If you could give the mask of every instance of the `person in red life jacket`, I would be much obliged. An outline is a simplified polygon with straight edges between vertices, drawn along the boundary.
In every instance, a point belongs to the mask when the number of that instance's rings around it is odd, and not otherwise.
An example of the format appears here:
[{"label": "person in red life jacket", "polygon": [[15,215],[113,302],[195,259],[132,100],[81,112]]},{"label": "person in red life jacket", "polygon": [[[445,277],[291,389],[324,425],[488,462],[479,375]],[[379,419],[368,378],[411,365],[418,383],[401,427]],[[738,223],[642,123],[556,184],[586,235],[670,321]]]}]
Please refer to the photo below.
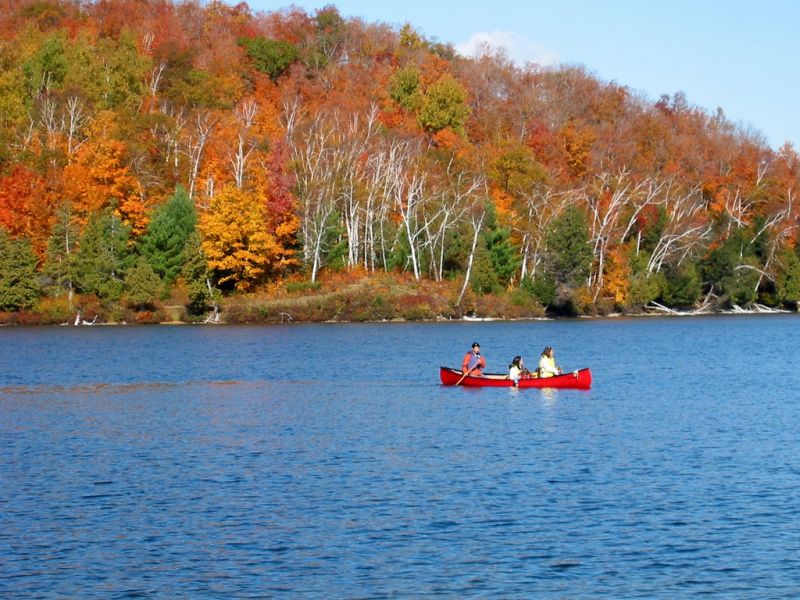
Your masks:
[{"label": "person in red life jacket", "polygon": [[480,350],[480,346],[476,341],[472,345],[471,350],[466,353],[462,362],[462,373],[465,375],[478,376],[482,376],[482,371],[486,366],[485,357],[482,356]]}]

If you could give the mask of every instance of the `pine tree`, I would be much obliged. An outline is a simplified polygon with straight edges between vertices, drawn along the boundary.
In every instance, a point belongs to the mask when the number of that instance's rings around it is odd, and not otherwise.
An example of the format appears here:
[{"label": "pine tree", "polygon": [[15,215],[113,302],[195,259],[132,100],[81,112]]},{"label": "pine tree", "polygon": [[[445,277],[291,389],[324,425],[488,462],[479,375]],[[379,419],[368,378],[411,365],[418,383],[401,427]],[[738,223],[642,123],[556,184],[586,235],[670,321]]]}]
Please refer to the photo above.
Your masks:
[{"label": "pine tree", "polygon": [[180,272],[182,267],[183,254],[186,241],[195,229],[197,222],[197,217],[194,205],[187,193],[182,187],[178,187],[172,197],[155,211],[145,233],[142,237],[139,244],[139,252],[145,257],[155,273],[168,282],[173,282]]},{"label": "pine tree", "polygon": [[796,306],[800,299],[800,258],[795,251],[789,250],[783,253],[782,261],[783,267],[778,287],[779,296],[783,302],[794,304]]},{"label": "pine tree", "polygon": [[216,306],[219,292],[210,286],[211,275],[202,246],[199,234],[195,231],[190,235],[185,244],[182,258],[183,266],[181,274],[186,283],[189,300],[188,310],[194,314],[202,314],[211,306]]},{"label": "pine tree", "polygon": [[500,227],[495,214],[493,206],[489,205],[487,212],[487,218],[486,229],[482,235],[497,282],[503,287],[508,286],[512,277],[517,271],[520,265],[519,252],[511,242],[511,229],[507,227]]},{"label": "pine tree", "polygon": [[48,284],[56,294],[67,292],[71,308],[72,297],[75,285],[75,262],[77,255],[78,230],[73,220],[70,206],[66,204],[56,212],[56,219],[49,239],[44,262],[43,272]]},{"label": "pine tree", "polygon": [[562,284],[572,288],[580,286],[589,275],[593,257],[591,248],[589,244],[588,231],[585,217],[579,209],[571,208],[552,223],[546,237],[547,251],[547,259],[546,272],[556,284]]},{"label": "pine tree", "polygon": [[76,259],[76,281],[80,290],[86,293],[92,293],[105,300],[118,300],[122,292],[125,273],[131,261],[128,246],[129,230],[116,215],[107,209],[93,215],[80,238],[78,253]]},{"label": "pine tree", "polygon": [[162,281],[144,257],[140,257],[134,266],[127,271],[124,282],[125,292],[128,305],[134,308],[141,309],[152,308],[160,293],[162,288]]},{"label": "pine tree", "polygon": [[739,228],[734,230],[724,242],[708,254],[700,265],[703,278],[705,283],[713,285],[715,289],[721,291],[725,301],[730,305],[741,305],[751,303],[757,299],[757,286],[759,278],[759,269],[764,269],[754,252],[753,246],[750,242],[750,230]]},{"label": "pine tree", "polygon": [[16,311],[32,307],[39,296],[40,288],[38,283],[36,270],[37,260],[29,240],[25,238],[15,240],[11,240],[5,231],[0,227],[0,310],[9,311]]},{"label": "pine tree", "polygon": [[694,263],[688,261],[680,267],[669,268],[664,272],[665,284],[662,294],[662,299],[668,306],[687,307],[694,305],[701,296],[702,288],[702,283]]}]

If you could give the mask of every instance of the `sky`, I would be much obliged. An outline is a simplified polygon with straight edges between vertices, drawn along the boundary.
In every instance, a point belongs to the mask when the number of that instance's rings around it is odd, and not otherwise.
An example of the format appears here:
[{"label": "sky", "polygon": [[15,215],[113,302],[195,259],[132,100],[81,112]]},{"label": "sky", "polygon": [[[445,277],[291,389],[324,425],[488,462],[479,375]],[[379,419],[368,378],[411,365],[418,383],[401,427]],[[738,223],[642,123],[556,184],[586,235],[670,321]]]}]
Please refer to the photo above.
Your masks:
[{"label": "sky", "polygon": [[470,56],[483,41],[506,49],[510,58],[521,64],[527,61],[548,65],[582,65],[601,80],[621,84],[655,102],[662,94],[685,93],[689,103],[715,113],[720,106],[728,118],[748,130],[763,135],[766,142],[776,150],[787,141],[800,150],[800,20],[800,0],[485,0],[481,2],[442,0],[340,0],[283,2],[270,0],[248,0],[253,12],[278,10],[293,5],[312,13],[325,5],[334,4],[344,17],[358,17],[368,22],[380,22],[398,26],[409,21],[424,37],[453,44],[460,53]]}]

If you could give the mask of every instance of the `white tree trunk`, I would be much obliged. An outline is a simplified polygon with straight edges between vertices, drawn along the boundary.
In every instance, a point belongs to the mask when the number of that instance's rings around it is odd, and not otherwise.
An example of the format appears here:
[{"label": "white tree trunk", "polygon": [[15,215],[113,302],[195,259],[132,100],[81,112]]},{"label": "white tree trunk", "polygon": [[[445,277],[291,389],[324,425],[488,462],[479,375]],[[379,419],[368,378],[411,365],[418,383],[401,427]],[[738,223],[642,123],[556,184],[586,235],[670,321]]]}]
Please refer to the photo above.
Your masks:
[{"label": "white tree trunk", "polygon": [[485,215],[485,212],[482,212],[477,220],[473,216],[472,223],[474,234],[466,272],[464,282],[461,289],[457,303],[457,306],[460,306],[470,280],[471,274],[471,270],[473,265],[475,252],[476,250],[480,232]]}]

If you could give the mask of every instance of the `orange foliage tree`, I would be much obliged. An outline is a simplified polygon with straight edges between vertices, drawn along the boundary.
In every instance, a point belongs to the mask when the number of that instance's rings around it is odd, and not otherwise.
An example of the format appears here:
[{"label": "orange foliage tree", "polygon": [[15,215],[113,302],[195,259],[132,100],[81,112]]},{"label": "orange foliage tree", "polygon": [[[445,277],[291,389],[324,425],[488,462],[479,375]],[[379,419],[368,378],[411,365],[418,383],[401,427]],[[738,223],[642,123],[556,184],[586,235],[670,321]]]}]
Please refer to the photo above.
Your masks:
[{"label": "orange foliage tree", "polygon": [[0,177],[0,224],[13,238],[24,237],[30,238],[34,249],[41,258],[43,254],[52,220],[53,208],[52,198],[43,179],[22,165],[16,165],[9,175]]},{"label": "orange foliage tree", "polygon": [[147,206],[141,192],[139,183],[126,163],[126,144],[111,136],[112,114],[102,113],[90,127],[90,136],[87,142],[77,151],[74,162],[67,165],[64,169],[64,193],[81,221],[85,222],[89,216],[108,206],[113,206],[125,223],[130,226],[134,235],[139,235],[144,232],[147,222]]}]

